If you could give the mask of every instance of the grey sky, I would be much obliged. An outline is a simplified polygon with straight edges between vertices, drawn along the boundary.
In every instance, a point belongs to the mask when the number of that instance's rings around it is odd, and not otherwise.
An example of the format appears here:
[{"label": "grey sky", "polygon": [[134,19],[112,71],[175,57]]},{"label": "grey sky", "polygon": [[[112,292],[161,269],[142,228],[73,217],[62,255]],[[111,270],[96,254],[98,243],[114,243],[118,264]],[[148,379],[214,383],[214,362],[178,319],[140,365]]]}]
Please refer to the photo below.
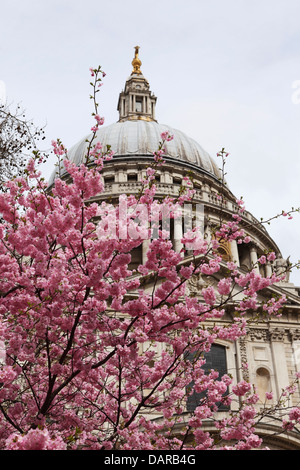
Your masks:
[{"label": "grey sky", "polygon": [[[0,81],[5,83],[8,101],[22,104],[38,125],[46,124],[47,145],[59,136],[68,148],[88,133],[92,123],[91,112],[89,67],[101,64],[107,74],[101,92],[101,114],[105,116],[106,125],[118,120],[116,107],[119,93],[130,73],[135,44],[139,45],[143,71],[158,99],[157,116],[159,122],[181,130],[194,138],[214,157],[219,149],[225,147],[229,153],[227,181],[236,197],[243,195],[247,208],[258,218],[271,216],[282,210],[300,206],[299,187],[300,165],[300,104],[292,101],[294,83],[300,79],[300,2],[296,0],[205,0],[154,0],[150,2],[133,0],[86,1],[72,0],[0,0]],[[290,254],[294,262],[300,257],[299,237],[300,231],[300,214],[293,219],[274,222],[268,229],[286,257]],[[51,163],[44,168],[45,176],[51,175]],[[300,272],[291,277],[300,286]]]}]

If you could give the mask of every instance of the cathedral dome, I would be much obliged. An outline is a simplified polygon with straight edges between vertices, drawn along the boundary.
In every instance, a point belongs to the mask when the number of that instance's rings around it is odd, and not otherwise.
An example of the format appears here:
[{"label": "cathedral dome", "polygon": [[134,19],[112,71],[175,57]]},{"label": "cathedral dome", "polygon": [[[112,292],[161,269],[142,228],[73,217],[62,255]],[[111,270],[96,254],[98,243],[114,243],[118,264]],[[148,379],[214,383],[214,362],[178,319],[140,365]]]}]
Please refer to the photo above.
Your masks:
[{"label": "cathedral dome", "polygon": [[[156,97],[150,90],[149,83],[140,70],[141,64],[138,54],[139,46],[135,47],[135,56],[132,62],[133,70],[126,82],[124,90],[120,93],[118,103],[119,121],[110,125],[99,128],[92,144],[101,143],[104,147],[109,146],[114,153],[114,159],[128,161],[138,160],[140,162],[151,159],[154,151],[158,150],[162,132],[167,132],[173,136],[173,140],[166,142],[164,159],[172,164],[201,172],[218,180],[221,178],[221,173],[216,163],[204,149],[195,140],[179,130],[157,122],[155,114]],[[68,150],[68,158],[78,165],[84,162],[91,135],[84,138]],[[52,185],[57,175],[54,171],[48,184]]]},{"label": "cathedral dome", "polygon": [[[167,131],[174,136],[172,141],[166,142],[165,146],[166,150],[165,157],[167,161],[173,161],[184,164],[186,167],[190,166],[210,174],[217,178],[220,178],[220,172],[216,164],[207,152],[194,140],[181,131],[166,125],[159,124],[155,121],[137,120],[126,120],[128,121],[114,123],[108,126],[103,127],[98,130],[96,138],[93,143],[100,142],[104,148],[109,145],[114,153],[114,158],[126,158],[137,157],[142,160],[153,156],[153,152],[157,150],[161,139],[160,134]],[[69,159],[78,165],[83,162],[88,146],[88,137],[81,140],[69,150],[68,155]]]}]

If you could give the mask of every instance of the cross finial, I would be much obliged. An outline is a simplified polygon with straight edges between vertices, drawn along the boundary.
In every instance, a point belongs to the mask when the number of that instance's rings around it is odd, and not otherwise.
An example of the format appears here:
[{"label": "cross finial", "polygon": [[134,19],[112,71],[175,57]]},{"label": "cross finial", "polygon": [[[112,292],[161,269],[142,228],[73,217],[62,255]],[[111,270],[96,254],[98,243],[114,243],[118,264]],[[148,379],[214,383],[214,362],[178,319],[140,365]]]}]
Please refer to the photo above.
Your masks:
[{"label": "cross finial", "polygon": [[133,69],[132,74],[140,74],[142,73],[140,69],[140,68],[142,64],[141,60],[139,58],[139,46],[135,46],[135,56],[132,62]]}]

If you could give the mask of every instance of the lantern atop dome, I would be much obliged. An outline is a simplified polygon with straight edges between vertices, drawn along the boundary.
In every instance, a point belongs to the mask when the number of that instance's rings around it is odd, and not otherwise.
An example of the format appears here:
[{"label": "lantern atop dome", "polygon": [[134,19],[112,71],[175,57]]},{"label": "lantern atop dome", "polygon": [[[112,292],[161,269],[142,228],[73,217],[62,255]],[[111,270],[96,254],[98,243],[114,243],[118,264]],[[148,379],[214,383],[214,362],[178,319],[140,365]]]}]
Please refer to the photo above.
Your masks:
[{"label": "lantern atop dome", "polygon": [[135,56],[132,62],[133,69],[131,74],[125,84],[125,89],[120,94],[117,108],[119,112],[119,122],[130,120],[137,120],[156,121],[155,115],[156,97],[150,90],[149,82],[143,75],[140,68],[142,63],[139,57],[139,46],[135,46]]}]

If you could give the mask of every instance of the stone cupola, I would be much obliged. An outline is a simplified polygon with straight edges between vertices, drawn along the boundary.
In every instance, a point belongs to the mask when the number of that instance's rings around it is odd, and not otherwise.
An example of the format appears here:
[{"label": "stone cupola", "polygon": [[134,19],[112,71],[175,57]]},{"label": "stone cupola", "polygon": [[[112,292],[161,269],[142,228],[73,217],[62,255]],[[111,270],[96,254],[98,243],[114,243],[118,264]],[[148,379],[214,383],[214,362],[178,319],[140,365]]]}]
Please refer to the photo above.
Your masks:
[{"label": "stone cupola", "polygon": [[132,62],[133,70],[125,85],[125,89],[120,93],[118,102],[119,122],[123,122],[129,120],[137,120],[156,121],[155,116],[155,108],[157,99],[150,90],[149,83],[142,73],[140,68],[142,63],[139,57],[139,46],[135,46],[135,56]]}]

